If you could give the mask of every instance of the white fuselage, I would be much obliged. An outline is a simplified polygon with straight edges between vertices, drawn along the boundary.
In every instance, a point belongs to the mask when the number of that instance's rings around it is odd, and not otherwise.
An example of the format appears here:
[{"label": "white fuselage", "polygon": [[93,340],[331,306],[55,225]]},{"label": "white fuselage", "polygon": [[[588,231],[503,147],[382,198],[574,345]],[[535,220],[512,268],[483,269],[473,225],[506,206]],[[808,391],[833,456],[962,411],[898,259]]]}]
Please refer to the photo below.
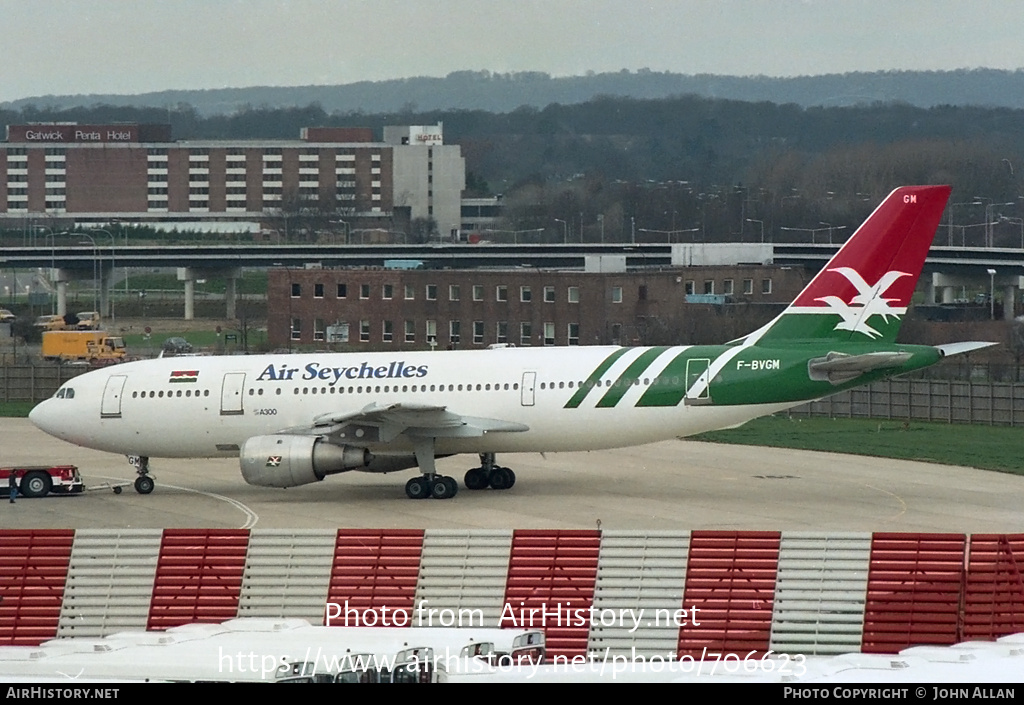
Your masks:
[{"label": "white fuselage", "polygon": [[[793,404],[724,406],[679,405],[643,408],[634,405],[663,367],[685,347],[668,348],[627,388],[614,406],[598,407],[599,400],[647,348],[629,349],[608,366],[582,400],[569,409],[567,404],[583,383],[619,348],[600,346],[535,349],[511,348],[465,351],[356,353],[164,358],[112,366],[69,380],[55,397],[41,403],[31,413],[32,422],[50,434],[87,448],[148,457],[216,457],[236,455],[247,438],[284,431],[307,432],[316,417],[358,412],[369,406],[395,403],[442,406],[456,414],[524,425],[529,429],[521,432],[489,432],[475,438],[437,438],[436,454],[533,451],[538,452],[594,450],[638,445],[735,425]],[[377,451],[408,451],[413,447],[401,436]]]}]

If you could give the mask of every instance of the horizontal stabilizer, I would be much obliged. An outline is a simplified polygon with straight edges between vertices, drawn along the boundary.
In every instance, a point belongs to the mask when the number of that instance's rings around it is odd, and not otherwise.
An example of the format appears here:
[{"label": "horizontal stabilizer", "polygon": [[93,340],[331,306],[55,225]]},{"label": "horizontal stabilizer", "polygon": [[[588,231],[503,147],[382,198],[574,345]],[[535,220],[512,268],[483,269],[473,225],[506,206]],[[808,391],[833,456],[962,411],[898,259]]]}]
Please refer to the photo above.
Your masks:
[{"label": "horizontal stabilizer", "polygon": [[828,381],[834,384],[840,384],[848,381],[867,372],[879,369],[900,366],[912,357],[911,353],[892,351],[881,351],[857,355],[850,355],[832,352],[824,357],[809,360],[808,367],[810,378],[817,381]]},{"label": "horizontal stabilizer", "polygon": [[993,346],[999,344],[994,342],[969,341],[946,344],[935,346],[944,357],[949,356],[967,353],[976,350]]}]

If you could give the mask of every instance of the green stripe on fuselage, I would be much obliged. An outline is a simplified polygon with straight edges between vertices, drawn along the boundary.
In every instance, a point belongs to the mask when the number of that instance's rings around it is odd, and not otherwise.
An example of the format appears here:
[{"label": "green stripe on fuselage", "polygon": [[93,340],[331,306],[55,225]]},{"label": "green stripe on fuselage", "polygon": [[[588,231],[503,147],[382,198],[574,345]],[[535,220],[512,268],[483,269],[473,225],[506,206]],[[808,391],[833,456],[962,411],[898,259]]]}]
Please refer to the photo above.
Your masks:
[{"label": "green stripe on fuselage", "polygon": [[654,361],[658,357],[669,348],[663,346],[651,348],[642,353],[636,360],[631,363],[625,371],[614,383],[597,404],[597,408],[609,408],[615,406],[625,394],[627,390]]},{"label": "green stripe on fuselage", "polygon": [[617,360],[629,350],[629,348],[624,347],[617,350],[607,357],[592,373],[566,404],[564,408],[577,408],[583,401],[591,389],[595,386],[597,382],[614,363]]},{"label": "green stripe on fuselage", "polygon": [[647,407],[675,406],[681,403],[688,389],[687,368],[687,362],[691,360],[703,360],[708,359],[713,361],[729,348],[725,346],[694,346],[688,348],[673,359],[655,379],[638,401],[636,407]]}]

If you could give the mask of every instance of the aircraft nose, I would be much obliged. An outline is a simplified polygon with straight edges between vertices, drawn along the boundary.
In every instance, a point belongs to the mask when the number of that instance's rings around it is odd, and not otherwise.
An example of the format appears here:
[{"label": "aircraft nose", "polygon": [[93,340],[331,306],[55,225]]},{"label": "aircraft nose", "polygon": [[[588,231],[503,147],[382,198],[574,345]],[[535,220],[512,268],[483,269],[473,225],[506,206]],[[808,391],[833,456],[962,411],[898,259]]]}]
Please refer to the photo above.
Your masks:
[{"label": "aircraft nose", "polygon": [[31,423],[41,430],[51,435],[58,436],[58,430],[59,426],[56,421],[52,399],[47,399],[36,405],[29,413],[29,419]]}]

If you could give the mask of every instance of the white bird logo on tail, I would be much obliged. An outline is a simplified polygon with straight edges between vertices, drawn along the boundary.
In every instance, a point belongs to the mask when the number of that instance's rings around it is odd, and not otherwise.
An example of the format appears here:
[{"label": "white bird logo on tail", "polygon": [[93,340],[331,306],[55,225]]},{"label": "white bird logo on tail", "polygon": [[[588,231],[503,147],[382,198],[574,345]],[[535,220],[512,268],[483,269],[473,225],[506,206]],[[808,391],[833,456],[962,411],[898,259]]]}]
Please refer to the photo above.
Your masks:
[{"label": "white bird logo on tail", "polygon": [[833,313],[838,314],[842,319],[833,330],[847,330],[864,334],[871,338],[882,337],[881,333],[866,323],[872,315],[880,315],[887,322],[889,316],[897,317],[906,311],[905,307],[891,307],[890,303],[899,300],[894,298],[886,298],[882,296],[899,278],[910,275],[904,272],[896,271],[888,271],[873,285],[868,284],[859,272],[849,267],[839,267],[826,270],[842,274],[859,292],[847,303],[834,294],[814,299],[826,303]]}]

